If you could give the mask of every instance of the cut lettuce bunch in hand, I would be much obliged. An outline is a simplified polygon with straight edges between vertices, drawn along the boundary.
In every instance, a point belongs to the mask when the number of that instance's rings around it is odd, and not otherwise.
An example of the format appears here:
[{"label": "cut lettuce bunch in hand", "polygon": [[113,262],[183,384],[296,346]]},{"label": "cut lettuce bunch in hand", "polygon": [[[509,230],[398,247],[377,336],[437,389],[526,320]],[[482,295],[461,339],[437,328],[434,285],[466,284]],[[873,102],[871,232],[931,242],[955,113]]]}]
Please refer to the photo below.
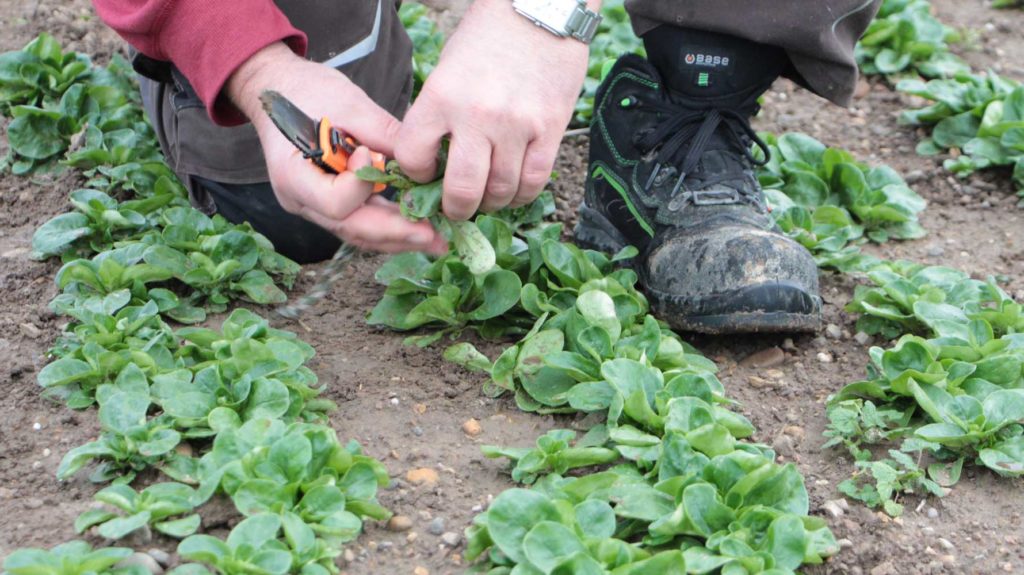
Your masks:
[{"label": "cut lettuce bunch in hand", "polygon": [[412,221],[427,220],[453,243],[467,269],[475,276],[481,276],[494,268],[496,261],[495,248],[474,221],[455,221],[447,219],[441,212],[443,174],[432,182],[421,184],[413,181],[406,176],[395,161],[390,161],[384,171],[371,167],[365,167],[356,172],[360,179],[390,186],[398,191],[397,200],[403,215]]}]

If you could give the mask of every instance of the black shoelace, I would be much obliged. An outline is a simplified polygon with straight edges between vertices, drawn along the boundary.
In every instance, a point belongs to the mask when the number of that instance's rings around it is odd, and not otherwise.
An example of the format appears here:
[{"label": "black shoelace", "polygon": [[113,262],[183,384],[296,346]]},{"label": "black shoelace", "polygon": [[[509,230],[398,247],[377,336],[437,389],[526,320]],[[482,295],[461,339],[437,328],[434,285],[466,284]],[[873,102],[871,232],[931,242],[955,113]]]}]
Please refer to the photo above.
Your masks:
[{"label": "black shoelace", "polygon": [[[717,130],[724,127],[724,133],[730,144],[752,164],[758,166],[764,165],[770,160],[770,152],[767,145],[750,126],[746,115],[735,109],[717,108],[706,110],[680,110],[675,106],[661,102],[644,102],[649,106],[670,113],[671,117],[655,129],[643,135],[636,143],[637,148],[645,153],[657,150],[654,168],[645,186],[648,191],[665,165],[677,166],[678,180],[672,193],[674,197],[683,187],[685,178],[694,172]],[[705,186],[735,178],[736,174],[721,174],[704,181]],[[755,158],[747,142],[751,142],[763,152],[763,160]],[[679,161],[681,153],[685,148],[686,154]],[[747,199],[760,203],[757,197]],[[740,190],[742,196],[750,195]]]}]

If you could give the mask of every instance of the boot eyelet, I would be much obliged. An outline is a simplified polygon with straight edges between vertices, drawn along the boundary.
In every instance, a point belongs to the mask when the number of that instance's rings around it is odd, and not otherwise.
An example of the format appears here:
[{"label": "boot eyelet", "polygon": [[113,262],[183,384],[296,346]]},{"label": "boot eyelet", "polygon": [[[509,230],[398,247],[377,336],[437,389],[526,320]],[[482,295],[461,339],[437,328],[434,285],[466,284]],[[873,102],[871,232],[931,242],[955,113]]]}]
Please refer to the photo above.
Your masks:
[{"label": "boot eyelet", "polygon": [[635,107],[638,103],[638,99],[633,95],[629,95],[624,97],[620,100],[619,104],[621,109],[627,109]]}]

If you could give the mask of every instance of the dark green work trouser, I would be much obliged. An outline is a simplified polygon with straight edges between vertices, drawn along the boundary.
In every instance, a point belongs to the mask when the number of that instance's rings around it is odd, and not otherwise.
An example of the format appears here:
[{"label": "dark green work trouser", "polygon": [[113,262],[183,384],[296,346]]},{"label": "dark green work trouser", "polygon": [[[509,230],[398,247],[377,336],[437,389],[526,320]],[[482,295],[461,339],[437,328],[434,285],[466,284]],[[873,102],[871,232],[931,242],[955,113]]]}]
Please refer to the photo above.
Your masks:
[{"label": "dark green work trouser", "polygon": [[[143,99],[168,161],[189,188],[194,205],[208,213],[219,212],[232,221],[248,220],[286,255],[303,262],[327,259],[339,244],[335,238],[315,225],[285,213],[273,196],[257,136],[251,126],[223,127],[214,125],[185,78],[175,72],[161,82],[142,77]],[[847,105],[856,84],[857,72],[853,52],[855,43],[875,14],[882,0],[625,0],[638,36],[662,24],[713,31],[785,48],[799,82],[832,102]],[[309,59],[336,67],[395,117],[403,117],[411,92],[411,45],[397,16],[397,0],[277,0],[278,5],[294,25],[309,35]]]}]

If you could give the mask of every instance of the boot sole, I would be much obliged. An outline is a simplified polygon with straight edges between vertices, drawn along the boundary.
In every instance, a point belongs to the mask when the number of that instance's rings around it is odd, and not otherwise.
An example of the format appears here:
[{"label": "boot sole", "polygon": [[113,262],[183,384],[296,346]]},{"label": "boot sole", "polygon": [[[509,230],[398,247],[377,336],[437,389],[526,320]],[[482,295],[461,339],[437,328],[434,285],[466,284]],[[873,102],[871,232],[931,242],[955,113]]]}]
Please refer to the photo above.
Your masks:
[{"label": "boot sole", "polygon": [[[664,313],[669,324],[676,330],[708,334],[747,333],[813,333],[820,329],[821,298],[811,295],[794,285],[775,283],[750,286],[741,294],[716,294],[698,301],[662,293],[652,289],[644,288],[654,310]],[[625,238],[602,214],[583,203],[580,207],[578,222],[574,229],[575,240],[581,247],[612,253],[616,253],[628,244]],[[733,299],[738,297],[784,304],[779,306],[766,305],[764,310],[748,310],[723,313],[670,313],[674,309],[715,308],[709,302]],[[771,307],[799,307],[806,311],[776,311]],[[633,265],[634,270],[642,277],[642,271]]]}]

